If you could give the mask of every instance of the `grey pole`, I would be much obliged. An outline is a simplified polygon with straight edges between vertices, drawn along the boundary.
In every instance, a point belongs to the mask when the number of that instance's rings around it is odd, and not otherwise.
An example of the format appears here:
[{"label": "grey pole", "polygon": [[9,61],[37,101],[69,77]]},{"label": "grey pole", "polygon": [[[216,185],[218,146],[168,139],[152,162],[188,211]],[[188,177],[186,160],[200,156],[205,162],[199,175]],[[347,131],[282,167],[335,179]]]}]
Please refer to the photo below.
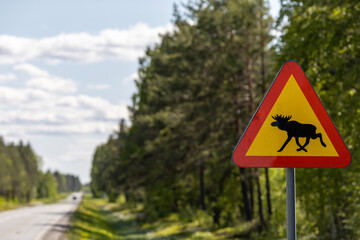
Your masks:
[{"label": "grey pole", "polygon": [[295,169],[293,168],[286,168],[286,196],[287,216],[287,240],[296,240],[296,220],[295,199]]}]

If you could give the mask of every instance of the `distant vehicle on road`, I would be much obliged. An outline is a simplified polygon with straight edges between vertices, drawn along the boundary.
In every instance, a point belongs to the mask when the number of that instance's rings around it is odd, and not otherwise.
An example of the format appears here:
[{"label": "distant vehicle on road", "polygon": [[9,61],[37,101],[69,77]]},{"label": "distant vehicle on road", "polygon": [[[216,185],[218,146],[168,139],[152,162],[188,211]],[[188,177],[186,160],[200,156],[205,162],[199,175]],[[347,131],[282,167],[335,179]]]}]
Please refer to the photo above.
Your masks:
[{"label": "distant vehicle on road", "polygon": [[78,198],[75,196],[73,196],[72,199],[75,200]]}]

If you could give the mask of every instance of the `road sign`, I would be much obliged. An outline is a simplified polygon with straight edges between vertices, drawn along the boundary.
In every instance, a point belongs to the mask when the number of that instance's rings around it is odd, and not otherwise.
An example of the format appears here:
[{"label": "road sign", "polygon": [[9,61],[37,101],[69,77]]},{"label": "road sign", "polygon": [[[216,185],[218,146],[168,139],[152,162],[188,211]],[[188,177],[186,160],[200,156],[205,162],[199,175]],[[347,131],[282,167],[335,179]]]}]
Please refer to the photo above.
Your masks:
[{"label": "road sign", "polygon": [[351,163],[351,155],[340,135],[310,83],[305,74],[298,63],[294,61],[288,61],[283,65],[260,105],[243,134],[234,150],[232,157],[234,163],[241,167],[320,167],[324,168],[329,167],[345,167]]}]

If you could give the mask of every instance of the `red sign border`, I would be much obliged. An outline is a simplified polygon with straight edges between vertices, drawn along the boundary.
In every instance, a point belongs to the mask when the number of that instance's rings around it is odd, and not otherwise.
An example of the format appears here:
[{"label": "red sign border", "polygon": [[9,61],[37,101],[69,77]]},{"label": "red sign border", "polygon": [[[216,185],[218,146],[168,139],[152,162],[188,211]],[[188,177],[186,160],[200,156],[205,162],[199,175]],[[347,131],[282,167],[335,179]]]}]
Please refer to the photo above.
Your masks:
[{"label": "red sign border", "polygon": [[[232,160],[234,164],[240,167],[283,167],[306,168],[342,168],[348,166],[351,162],[351,155],[346,145],[327,112],[301,67],[296,61],[290,60],[283,65],[274,80],[269,89],[249,123],[242,136],[238,142],[232,154]],[[328,156],[245,156],[245,155],[252,143],[264,122],[291,75],[293,76],[317,117],[337,152],[339,156],[332,157]]]}]

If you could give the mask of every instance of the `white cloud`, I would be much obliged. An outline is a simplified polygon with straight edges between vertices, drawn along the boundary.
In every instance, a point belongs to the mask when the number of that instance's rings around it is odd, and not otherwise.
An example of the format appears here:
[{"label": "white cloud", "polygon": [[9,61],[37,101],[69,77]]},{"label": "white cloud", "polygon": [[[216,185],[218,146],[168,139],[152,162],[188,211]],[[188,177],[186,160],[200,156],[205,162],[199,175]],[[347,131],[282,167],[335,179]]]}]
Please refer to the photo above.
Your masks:
[{"label": "white cloud", "polygon": [[132,73],[132,74],[123,78],[122,81],[124,84],[128,84],[134,81],[134,80],[139,78],[138,75],[138,73]]},{"label": "white cloud", "polygon": [[1,127],[0,130],[2,135],[11,136],[18,136],[20,140],[23,136],[36,135],[60,135],[97,134],[108,134],[115,130],[117,124],[111,124],[104,122],[84,122],[80,124],[64,124],[60,125],[42,124],[32,123],[34,124],[27,124],[26,127],[23,127],[18,124],[8,124],[6,128]]},{"label": "white cloud", "polygon": [[[50,72],[27,63],[33,60],[49,63],[77,62],[86,63],[113,59],[127,61],[135,61],[144,54],[146,47],[160,41],[159,35],[174,29],[173,25],[169,24],[165,26],[151,27],[145,24],[137,24],[126,29],[106,29],[95,34],[85,33],[64,33],[44,38],[31,38],[6,35],[0,35],[0,64],[13,64],[14,73],[8,73],[0,74],[0,81],[7,81],[16,79],[16,74],[20,78],[26,77],[25,81],[18,81],[23,87],[10,87],[0,86],[0,134],[7,140],[17,141],[21,139],[26,141],[30,141],[37,153],[44,157],[45,167],[57,168],[64,172],[71,170],[80,173],[82,178],[88,181],[91,155],[96,145],[101,141],[105,141],[109,134],[117,129],[120,118],[128,119],[128,111],[125,103],[114,104],[103,98],[84,95],[80,93],[74,80],[55,75]],[[98,90],[110,88],[108,84],[89,84],[86,88]],[[136,76],[132,74],[131,79],[123,81],[132,81]]]},{"label": "white cloud", "polygon": [[33,59],[42,59],[53,63],[57,63],[66,61],[77,62],[94,62],[106,59],[117,59],[129,61],[133,61],[142,55],[146,46],[153,44],[159,41],[159,34],[174,30],[174,26],[170,24],[165,26],[151,27],[143,23],[139,23],[125,30],[113,29],[107,29],[102,31],[96,35],[92,35],[88,33],[80,33],[62,34],[52,37],[38,39],[34,39],[4,35],[0,35],[0,64],[11,64],[24,62]]},{"label": "white cloud", "polygon": [[23,94],[24,92],[24,91],[13,88],[0,86],[0,106],[3,107],[9,107],[13,105],[17,105],[22,103],[26,101],[27,97],[27,96]]},{"label": "white cloud", "polygon": [[49,76],[48,72],[37,67],[33,65],[24,63],[25,64],[19,64],[14,66],[14,69],[17,70],[21,71],[27,74],[32,77],[47,77]]},{"label": "white cloud", "polygon": [[108,134],[116,127],[120,118],[128,119],[128,112],[125,104],[115,105],[100,97],[93,97],[77,93],[76,86],[74,81],[55,76],[42,69],[29,64],[22,64],[14,67],[14,69],[24,72],[29,75],[29,79],[23,88],[16,88],[0,86],[0,135],[4,134],[7,136],[14,136],[56,134]]},{"label": "white cloud", "polygon": [[0,74],[0,82],[2,82],[11,81],[16,79],[16,76],[15,75],[11,73],[6,73],[8,74]]},{"label": "white cloud", "polygon": [[102,90],[107,89],[111,86],[110,85],[106,84],[88,84],[87,87],[89,89]]},{"label": "white cloud", "polygon": [[13,63],[27,61],[25,60],[30,59],[37,55],[38,50],[33,48],[38,44],[36,40],[29,39],[6,35],[0,35],[0,63],[4,64],[9,63]]},{"label": "white cloud", "polygon": [[58,77],[51,76],[47,77],[43,77],[33,78],[26,82],[26,86],[37,89],[41,89],[46,91],[57,92],[65,92],[63,93],[70,92],[76,92],[77,87],[75,82],[69,79],[63,79]]},{"label": "white cloud", "polygon": [[1,103],[0,108],[0,130],[6,129],[10,131],[17,131],[16,126],[25,130],[38,133],[45,133],[49,132],[56,133],[106,133],[116,125],[120,118],[128,118],[128,114],[126,105],[114,105],[103,99],[98,97],[91,97],[83,95],[67,96],[56,96],[50,95],[42,99],[33,99],[29,101],[29,95],[23,94],[30,91],[27,89],[21,89],[17,90],[8,88],[4,91],[1,91],[5,88],[0,88],[0,96],[5,92],[10,92],[7,96],[0,98]]},{"label": "white cloud", "polygon": [[20,64],[14,66],[14,69],[25,73],[31,77],[26,83],[27,87],[36,89],[53,92],[66,93],[71,93],[76,92],[77,88],[76,83],[70,79],[66,79],[56,76],[50,74],[46,71],[35,66],[30,64]]}]

